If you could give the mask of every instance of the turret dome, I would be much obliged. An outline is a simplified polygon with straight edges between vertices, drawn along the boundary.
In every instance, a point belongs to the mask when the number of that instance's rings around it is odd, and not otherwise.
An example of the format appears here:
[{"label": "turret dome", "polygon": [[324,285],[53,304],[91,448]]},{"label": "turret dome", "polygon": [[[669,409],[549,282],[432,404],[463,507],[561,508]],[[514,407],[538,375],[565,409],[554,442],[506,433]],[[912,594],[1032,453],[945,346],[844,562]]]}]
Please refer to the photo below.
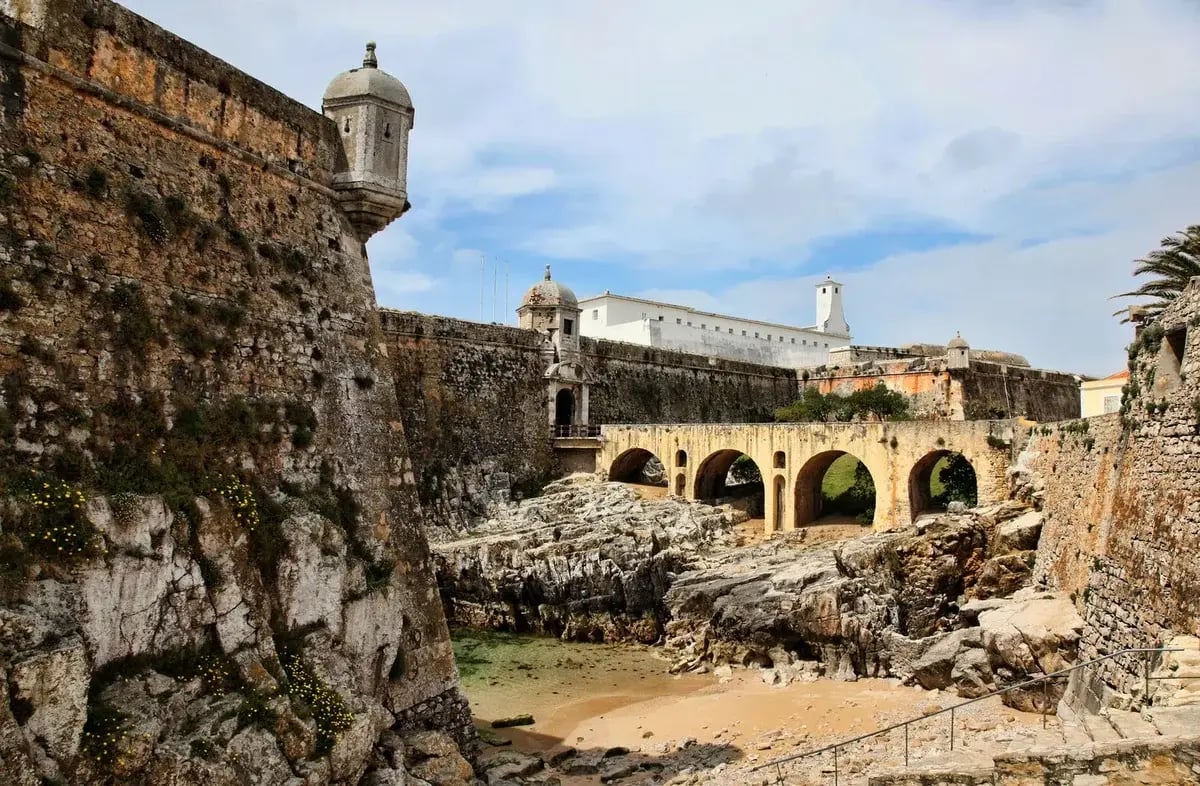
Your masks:
[{"label": "turret dome", "polygon": [[526,292],[521,303],[521,307],[534,306],[564,306],[572,308],[578,308],[578,299],[571,289],[560,283],[551,279],[550,266],[547,264],[544,279],[533,286]]},{"label": "turret dome", "polygon": [[955,338],[950,341],[947,346],[948,349],[968,349],[969,345],[967,341],[961,337],[961,333],[957,333]]},{"label": "turret dome", "polygon": [[326,104],[351,99],[370,97],[410,110],[414,108],[409,92],[400,80],[379,69],[375,52],[376,44],[369,41],[362,67],[350,70],[340,74],[331,81],[324,94],[323,100]]}]

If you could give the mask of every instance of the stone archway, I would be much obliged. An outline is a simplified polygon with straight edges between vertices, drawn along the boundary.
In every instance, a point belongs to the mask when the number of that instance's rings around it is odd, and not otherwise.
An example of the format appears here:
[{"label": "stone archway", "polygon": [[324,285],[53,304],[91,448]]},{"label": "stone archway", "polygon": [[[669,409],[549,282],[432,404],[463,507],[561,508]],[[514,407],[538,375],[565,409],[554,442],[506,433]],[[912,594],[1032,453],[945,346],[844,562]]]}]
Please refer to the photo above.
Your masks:
[{"label": "stone archway", "polygon": [[978,482],[974,464],[960,452],[942,449],[929,452],[915,463],[910,472],[908,485],[911,515],[914,520],[923,513],[942,511],[950,501],[960,501],[972,508],[978,502]]},{"label": "stone archway", "polygon": [[734,463],[743,455],[742,451],[730,449],[724,449],[711,454],[700,464],[697,470],[694,483],[694,498],[699,500],[710,501],[726,496],[726,480]]},{"label": "stone archway", "polygon": [[557,392],[555,399],[555,426],[568,426],[574,424],[575,408],[575,397],[572,390],[563,388]]},{"label": "stone archway", "polygon": [[[879,492],[873,476],[861,458],[842,450],[828,450],[817,454],[808,459],[798,472],[794,493],[795,523],[798,528],[818,521],[823,516],[833,512],[841,512],[847,515],[859,515],[872,518],[879,503]],[[865,498],[859,501],[852,495],[847,501],[846,511],[833,511],[829,509],[830,503],[838,501],[827,499],[823,488],[826,476],[832,466],[846,455],[857,461],[854,483],[858,481],[858,473],[865,473],[867,482],[862,491]]]},{"label": "stone archway", "polygon": [[[634,448],[624,452],[617,457],[609,468],[608,480],[618,482],[667,486],[665,475],[660,480],[658,476],[663,474],[663,467],[660,460],[653,452],[639,448]],[[647,477],[649,468],[653,477]]]}]

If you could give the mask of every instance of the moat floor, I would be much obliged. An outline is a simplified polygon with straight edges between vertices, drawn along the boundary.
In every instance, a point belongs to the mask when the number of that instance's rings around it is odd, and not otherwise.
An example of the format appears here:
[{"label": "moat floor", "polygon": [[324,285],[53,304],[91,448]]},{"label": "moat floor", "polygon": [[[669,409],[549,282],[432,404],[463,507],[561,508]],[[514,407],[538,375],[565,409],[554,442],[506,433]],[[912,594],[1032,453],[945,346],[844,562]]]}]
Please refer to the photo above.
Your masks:
[{"label": "moat floor", "polygon": [[[698,771],[719,768],[731,776],[762,762],[860,734],[916,714],[930,712],[960,701],[956,696],[898,685],[894,680],[865,679],[853,682],[820,679],[778,687],[764,684],[757,669],[739,670],[720,678],[713,674],[669,675],[667,661],[650,647],[575,644],[529,637],[462,632],[455,636],[463,682],[479,727],[489,729],[493,720],[529,713],[536,719],[533,725],[493,731],[518,750],[536,755],[567,748],[596,753],[619,747],[660,760],[667,771],[693,765]],[[1014,742],[1041,729],[1041,716],[1020,713],[989,699],[960,716],[956,729],[957,747],[993,748],[998,743]],[[912,744],[927,755],[945,746],[946,717],[912,727]],[[893,743],[878,739],[859,754],[876,759],[903,755],[903,736]],[[561,775],[564,786],[600,783],[599,774]],[[662,782],[641,772],[623,783]]]}]

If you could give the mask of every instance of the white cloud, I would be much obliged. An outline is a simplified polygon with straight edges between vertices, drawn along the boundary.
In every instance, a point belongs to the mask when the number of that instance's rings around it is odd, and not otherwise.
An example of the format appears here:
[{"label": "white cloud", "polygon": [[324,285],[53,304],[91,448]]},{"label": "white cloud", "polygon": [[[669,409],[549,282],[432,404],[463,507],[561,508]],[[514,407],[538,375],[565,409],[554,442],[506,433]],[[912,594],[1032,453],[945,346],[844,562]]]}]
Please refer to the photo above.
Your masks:
[{"label": "white cloud", "polygon": [[[129,0],[132,6],[288,93],[315,105],[328,78],[357,62],[363,40],[377,39],[382,66],[406,81],[417,107],[411,146],[410,194],[416,209],[372,243],[373,258],[435,280],[460,246],[488,244],[606,265],[612,290],[638,291],[679,278],[684,286],[757,316],[804,324],[812,321],[809,282],[794,273],[820,240],[877,228],[899,218],[923,220],[992,237],[985,243],[885,259],[865,271],[847,271],[849,320],[861,339],[889,343],[951,335],[959,327],[973,342],[1024,353],[1037,363],[1104,372],[1120,362],[1121,329],[1114,327],[1108,294],[1128,288],[1130,260],[1150,250],[1164,234],[1197,220],[1199,174],[1188,164],[1148,173],[1145,165],[1170,143],[1199,141],[1200,70],[1194,66],[1200,11],[1190,0],[1037,3],[762,0],[753,7],[674,0],[585,2],[360,0],[344,8],[291,0],[215,0],[208,4]],[[445,217],[465,209],[503,215],[516,199],[565,190],[592,198],[585,206],[482,239]],[[749,283],[725,292],[719,284],[735,270]],[[448,294],[438,307],[471,311]],[[390,238],[407,229],[421,244]]]}]

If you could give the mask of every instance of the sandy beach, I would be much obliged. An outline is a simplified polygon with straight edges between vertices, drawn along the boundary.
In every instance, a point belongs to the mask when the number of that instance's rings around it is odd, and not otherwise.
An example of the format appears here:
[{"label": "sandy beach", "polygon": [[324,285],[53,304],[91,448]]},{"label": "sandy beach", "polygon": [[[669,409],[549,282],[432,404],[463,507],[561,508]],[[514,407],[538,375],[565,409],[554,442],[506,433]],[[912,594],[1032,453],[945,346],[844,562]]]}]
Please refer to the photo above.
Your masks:
[{"label": "sandy beach", "polygon": [[[546,639],[488,634],[461,634],[458,641],[465,688],[479,727],[520,751],[548,758],[561,749],[602,752],[624,748],[668,769],[679,769],[683,752],[692,751],[685,764],[743,773],[758,764],[861,734],[911,716],[931,712],[961,701],[957,696],[900,685],[894,680],[866,679],[850,682],[821,679],[782,686],[765,684],[758,669],[740,669],[720,677],[714,674],[670,675],[661,652],[652,647],[573,644]],[[989,699],[957,715],[957,747],[980,750],[1017,741],[1041,731],[1042,716],[1018,712]],[[923,756],[944,752],[948,718],[943,716],[912,727],[911,740]],[[903,736],[877,740],[844,753],[847,766],[865,756],[903,759]],[[532,725],[490,731],[491,721],[525,713],[535,717]],[[563,784],[599,784],[599,775],[560,776]],[[622,782],[655,783],[654,771]],[[819,770],[824,764],[816,758],[811,765]]]}]

